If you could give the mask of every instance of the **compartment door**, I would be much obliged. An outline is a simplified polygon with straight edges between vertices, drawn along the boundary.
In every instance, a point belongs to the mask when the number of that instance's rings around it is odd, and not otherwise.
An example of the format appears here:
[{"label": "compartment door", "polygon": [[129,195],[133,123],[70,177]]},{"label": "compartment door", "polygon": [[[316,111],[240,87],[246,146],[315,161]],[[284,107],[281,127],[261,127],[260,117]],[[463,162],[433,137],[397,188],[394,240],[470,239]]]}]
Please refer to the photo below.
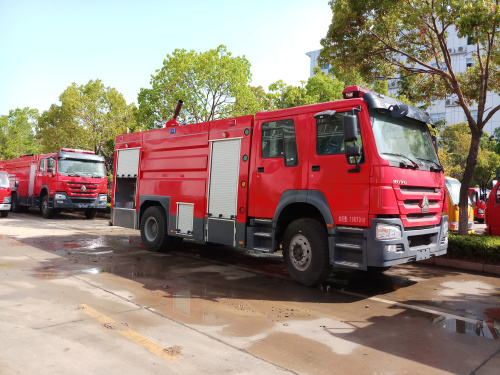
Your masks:
[{"label": "compartment door", "polygon": [[207,232],[206,241],[233,246],[234,246],[235,230],[235,226],[237,211],[237,199],[239,175],[239,167],[241,143],[240,139],[212,141],[212,146],[209,189],[208,193],[207,222]]}]

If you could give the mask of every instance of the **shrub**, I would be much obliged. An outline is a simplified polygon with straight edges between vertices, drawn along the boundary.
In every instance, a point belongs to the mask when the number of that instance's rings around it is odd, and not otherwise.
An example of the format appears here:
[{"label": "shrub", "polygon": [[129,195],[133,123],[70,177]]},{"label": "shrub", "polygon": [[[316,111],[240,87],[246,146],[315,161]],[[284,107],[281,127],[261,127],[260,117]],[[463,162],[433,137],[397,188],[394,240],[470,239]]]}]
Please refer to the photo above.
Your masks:
[{"label": "shrub", "polygon": [[454,258],[474,261],[478,261],[486,263],[500,263],[500,237],[483,234],[475,234],[464,236],[459,236],[450,232],[449,237],[448,252],[449,258]]}]

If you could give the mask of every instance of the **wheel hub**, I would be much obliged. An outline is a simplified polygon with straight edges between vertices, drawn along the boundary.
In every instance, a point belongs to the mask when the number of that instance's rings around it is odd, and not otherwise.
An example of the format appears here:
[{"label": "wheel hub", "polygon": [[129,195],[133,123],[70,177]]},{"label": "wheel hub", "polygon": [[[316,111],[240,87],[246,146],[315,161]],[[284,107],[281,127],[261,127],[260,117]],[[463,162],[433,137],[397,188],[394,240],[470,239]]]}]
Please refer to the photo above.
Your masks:
[{"label": "wheel hub", "polygon": [[145,224],[145,235],[147,239],[147,240],[151,242],[155,240],[158,234],[158,224],[155,218],[151,217],[149,217]]},{"label": "wheel hub", "polygon": [[303,234],[299,234],[294,236],[290,242],[289,255],[292,265],[297,269],[301,271],[305,270],[310,266],[311,260],[311,247],[309,241]]}]

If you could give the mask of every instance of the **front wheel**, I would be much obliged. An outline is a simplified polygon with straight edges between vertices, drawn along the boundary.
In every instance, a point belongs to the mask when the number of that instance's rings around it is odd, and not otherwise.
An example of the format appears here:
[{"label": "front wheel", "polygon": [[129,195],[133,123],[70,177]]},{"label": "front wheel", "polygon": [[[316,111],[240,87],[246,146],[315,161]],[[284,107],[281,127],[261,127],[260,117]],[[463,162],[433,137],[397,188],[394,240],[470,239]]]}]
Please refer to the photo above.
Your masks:
[{"label": "front wheel", "polygon": [[9,212],[10,211],[4,210],[0,211],[1,218],[2,217],[7,217]]},{"label": "front wheel", "polygon": [[97,209],[93,208],[89,208],[85,210],[85,217],[90,220],[90,219],[94,219],[97,213]]},{"label": "front wheel", "polygon": [[18,200],[17,194],[13,194],[12,197],[11,207],[11,211],[15,213],[21,212],[21,208],[19,204],[19,198]]},{"label": "front wheel", "polygon": [[283,256],[288,273],[293,280],[307,286],[311,286],[323,282],[330,275],[332,268],[329,262],[329,256],[328,241],[326,227],[316,220],[308,218],[294,220],[287,228],[284,235]]},{"label": "front wheel", "polygon": [[47,195],[45,195],[42,200],[41,209],[41,213],[44,218],[48,219],[52,217],[54,212],[52,211],[54,210],[49,207],[49,196]]},{"label": "front wheel", "polygon": [[183,239],[178,237],[169,236],[167,230],[167,222],[165,210],[160,206],[152,206],[147,208],[141,219],[140,228],[142,241],[147,250],[155,252],[169,251],[173,250],[179,246]]}]

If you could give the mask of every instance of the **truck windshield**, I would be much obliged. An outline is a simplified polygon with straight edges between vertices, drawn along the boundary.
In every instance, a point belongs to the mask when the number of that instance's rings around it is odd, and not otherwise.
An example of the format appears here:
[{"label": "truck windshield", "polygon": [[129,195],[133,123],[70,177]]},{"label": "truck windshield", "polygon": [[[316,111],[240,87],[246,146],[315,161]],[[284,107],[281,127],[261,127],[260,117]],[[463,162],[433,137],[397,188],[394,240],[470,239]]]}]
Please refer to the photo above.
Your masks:
[{"label": "truck windshield", "polygon": [[0,173],[0,188],[8,188],[9,186],[9,180],[7,174],[4,173]]},{"label": "truck windshield", "polygon": [[[453,205],[458,206],[459,204],[459,197],[460,193],[461,183],[457,180],[446,178],[445,180],[446,188],[452,201]],[[471,201],[469,196],[468,199],[468,204],[471,205]]]},{"label": "truck windshield", "polygon": [[105,175],[104,163],[100,161],[96,161],[76,159],[61,159],[61,157],[58,161],[58,172],[69,176],[90,177],[103,178]]},{"label": "truck windshield", "polygon": [[389,111],[381,111],[374,109],[369,110],[375,139],[379,154],[384,158],[388,160],[395,160],[416,168],[423,163],[430,165],[431,170],[436,169],[441,171],[442,168],[438,160],[426,123],[407,117],[397,118],[393,118]]}]

